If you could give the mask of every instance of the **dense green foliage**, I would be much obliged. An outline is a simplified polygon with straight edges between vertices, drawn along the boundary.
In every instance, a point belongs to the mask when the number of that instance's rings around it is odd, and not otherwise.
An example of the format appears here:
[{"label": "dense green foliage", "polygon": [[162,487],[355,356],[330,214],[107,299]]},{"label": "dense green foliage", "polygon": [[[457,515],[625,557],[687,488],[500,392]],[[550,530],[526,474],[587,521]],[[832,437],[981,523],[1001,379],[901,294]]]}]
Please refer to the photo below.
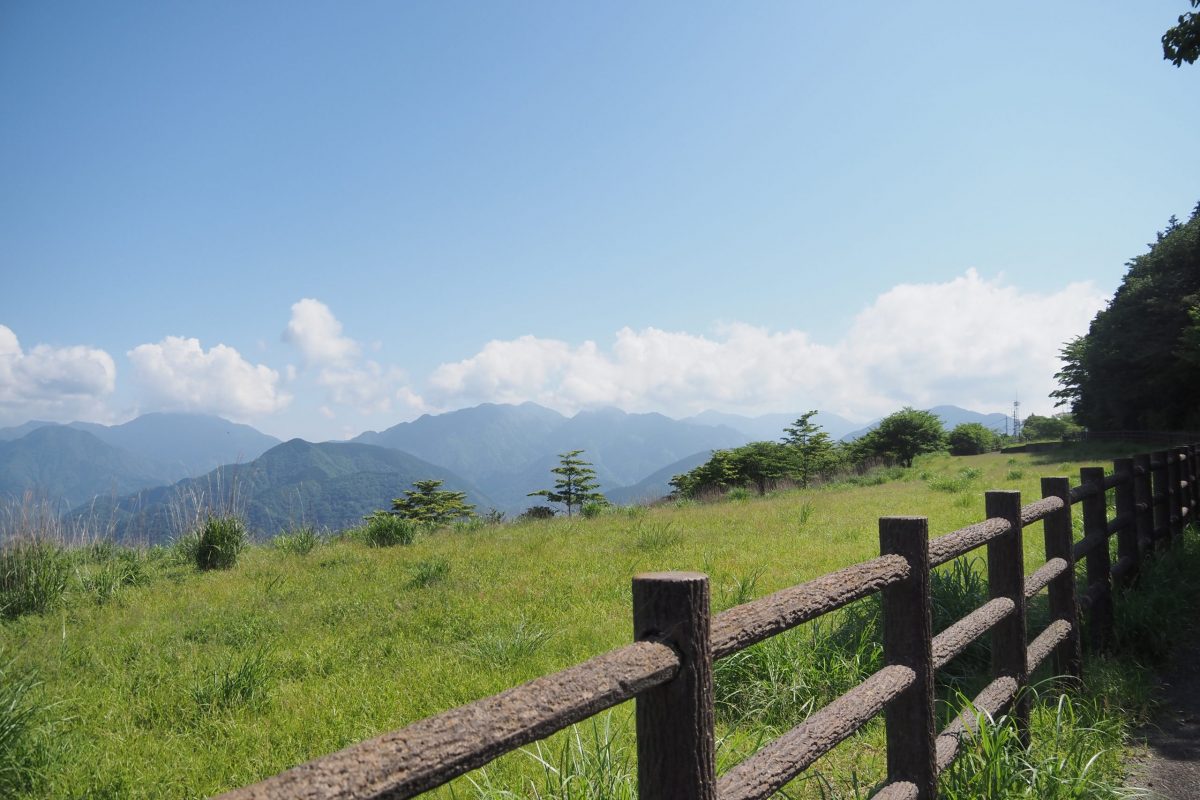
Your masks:
[{"label": "dense green foliage", "polygon": [[974,455],[992,451],[998,447],[1000,442],[1000,437],[980,423],[964,423],[957,426],[947,435],[946,440],[952,455]]},{"label": "dense green foliage", "polygon": [[785,429],[782,442],[760,441],[730,449],[714,451],[708,461],[687,472],[674,476],[670,482],[676,496],[691,497],[743,487],[753,486],[760,495],[765,494],[768,488],[781,482],[789,482],[805,487],[815,480],[828,477],[843,465],[842,448],[810,419],[818,412],[810,410]]},{"label": "dense green foliage", "polygon": [[417,523],[438,526],[448,524],[454,520],[473,517],[475,506],[467,502],[465,492],[440,489],[444,481],[431,479],[413,482],[414,489],[405,491],[405,497],[393,500],[393,512],[399,516]]},{"label": "dense green foliage", "polygon": [[1057,375],[1061,388],[1054,393],[1061,404],[1069,404],[1076,421],[1094,430],[1175,430],[1200,428],[1200,406],[1194,401],[1200,392],[1200,204],[1188,222],[1181,225],[1173,219],[1147,253],[1133,259],[1109,306],[1095,316],[1087,334],[1068,342],[1062,352],[1064,367]]},{"label": "dense green foliage", "polygon": [[[1164,33],[1162,40],[1164,59],[1171,61],[1177,68],[1185,61],[1192,65],[1200,56],[1200,14],[1193,12],[1188,12],[1178,17],[1177,25],[1169,29]],[[1200,0],[1190,0],[1192,8],[1200,8]]]},{"label": "dense green foliage", "polygon": [[1029,440],[1061,440],[1069,438],[1081,431],[1081,427],[1073,419],[1069,413],[1060,413],[1049,417],[1032,414],[1023,421],[1021,430],[1022,438]]},{"label": "dense green foliage", "polygon": [[931,412],[906,407],[882,419],[878,426],[854,442],[854,451],[859,459],[874,456],[896,461],[909,468],[917,455],[938,450],[943,446],[945,436],[941,419]]},{"label": "dense green foliage", "polygon": [[545,497],[548,502],[565,505],[568,517],[572,516],[573,509],[588,503],[605,501],[604,495],[598,491],[599,486],[592,464],[578,457],[585,451],[578,449],[559,454],[559,465],[550,470],[556,476],[554,489],[543,489],[528,493],[529,497],[538,496]]}]

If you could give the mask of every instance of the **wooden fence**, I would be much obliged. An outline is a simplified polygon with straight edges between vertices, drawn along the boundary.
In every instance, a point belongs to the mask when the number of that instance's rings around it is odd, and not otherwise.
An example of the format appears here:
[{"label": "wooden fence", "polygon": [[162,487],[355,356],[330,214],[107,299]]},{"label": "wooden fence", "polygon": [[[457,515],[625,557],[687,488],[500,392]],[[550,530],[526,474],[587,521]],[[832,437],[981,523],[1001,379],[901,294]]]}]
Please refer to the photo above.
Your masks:
[{"label": "wooden fence", "polygon": [[[935,798],[938,774],[953,762],[974,717],[964,713],[939,732],[934,727],[934,674],[987,631],[992,643],[991,681],[974,699],[975,708],[994,714],[1008,713],[1027,738],[1030,700],[1022,690],[1032,672],[1049,657],[1055,674],[1077,678],[1081,675],[1081,613],[1086,615],[1091,649],[1102,650],[1112,641],[1114,585],[1129,586],[1147,555],[1171,548],[1200,502],[1200,448],[1192,445],[1115,461],[1111,476],[1102,468],[1083,468],[1076,488],[1064,477],[1042,479],[1042,499],[1022,506],[1019,491],[988,491],[983,521],[930,540],[924,517],[889,517],[879,520],[880,556],[711,616],[707,576],[684,572],[641,574],[632,579],[635,642],[564,670],[394,731],[221,796],[225,800],[279,800],[283,798],[408,798],[431,789],[507,753],[630,699],[635,699],[639,797],[745,800],[770,796],[880,712],[885,714],[888,777],[875,798]],[[713,662],[876,592],[882,594],[884,667],[718,778],[715,773]],[[989,600],[936,635],[931,630],[930,569],[986,546]],[[1032,574],[1025,576],[1022,528],[1042,520],[1046,561]],[[1048,592],[1049,624],[1030,641],[1027,631],[1027,601],[1044,589]],[[1086,562],[1086,590],[1076,594],[1076,560]],[[1081,505],[1082,538],[1073,539],[1072,507]],[[1106,497],[1115,491],[1115,518],[1108,519]],[[1109,555],[1112,536],[1117,539],[1115,564]]]}]

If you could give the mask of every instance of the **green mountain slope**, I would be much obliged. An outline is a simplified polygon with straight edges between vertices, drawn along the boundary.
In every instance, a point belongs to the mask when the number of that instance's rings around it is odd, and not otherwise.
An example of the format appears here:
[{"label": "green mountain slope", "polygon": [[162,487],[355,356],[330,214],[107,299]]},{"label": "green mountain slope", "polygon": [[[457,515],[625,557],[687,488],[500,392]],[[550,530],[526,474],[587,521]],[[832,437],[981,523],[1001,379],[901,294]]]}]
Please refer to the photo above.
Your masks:
[{"label": "green mountain slope", "polygon": [[411,422],[401,423],[381,432],[366,432],[355,438],[354,442],[398,449],[443,466],[471,480],[476,480],[493,473],[508,471],[546,454],[545,438],[567,422],[567,417],[528,401],[520,405],[486,404],[438,415],[425,415]]},{"label": "green mountain slope", "polygon": [[66,508],[87,503],[96,497],[110,497],[165,483],[155,463],[101,441],[90,433],[59,425],[46,425],[35,429],[18,439],[0,442],[0,497],[19,498],[30,492],[33,498]]},{"label": "green mountain slope", "polygon": [[417,479],[441,479],[447,488],[468,493],[468,500],[485,511],[493,502],[474,485],[449,471],[400,451],[369,445],[350,443],[311,443],[295,438],[273,448],[250,463],[223,466],[201,477],[124,496],[114,502],[75,510],[74,516],[90,516],[100,525],[112,524],[118,539],[160,543],[180,534],[188,519],[203,516],[204,508],[235,508],[243,513],[252,532],[261,538],[300,524],[337,529],[353,526],[373,510],[385,508]]}]

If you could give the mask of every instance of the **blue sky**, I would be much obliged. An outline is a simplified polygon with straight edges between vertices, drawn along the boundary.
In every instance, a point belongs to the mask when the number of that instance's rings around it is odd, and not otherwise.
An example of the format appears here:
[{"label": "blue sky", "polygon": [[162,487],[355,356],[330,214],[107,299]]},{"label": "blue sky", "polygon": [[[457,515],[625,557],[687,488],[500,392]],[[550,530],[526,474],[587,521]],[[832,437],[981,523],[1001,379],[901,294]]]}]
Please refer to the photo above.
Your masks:
[{"label": "blue sky", "polygon": [[1080,332],[1171,214],[1185,218],[1200,198],[1200,66],[1176,68],[1161,59],[1160,36],[1188,6],[1181,0],[1136,2],[907,3],[604,4],[520,3],[5,3],[0,19],[0,425],[36,418],[119,421],[144,411],[176,409],[219,413],[281,436],[329,439],[476,402],[535,400],[568,412],[599,404],[680,416],[707,408],[746,413],[820,408],[864,420],[908,403],[1004,410],[1019,393],[1025,409],[1047,413],[1060,342]]}]

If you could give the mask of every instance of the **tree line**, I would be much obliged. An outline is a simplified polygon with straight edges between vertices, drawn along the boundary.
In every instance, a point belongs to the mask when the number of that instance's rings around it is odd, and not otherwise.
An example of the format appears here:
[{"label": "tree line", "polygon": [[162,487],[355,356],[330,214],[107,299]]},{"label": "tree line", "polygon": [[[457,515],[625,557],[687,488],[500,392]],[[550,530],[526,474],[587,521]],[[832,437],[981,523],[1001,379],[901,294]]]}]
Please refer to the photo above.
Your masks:
[{"label": "tree line", "polygon": [[1200,407],[1194,402],[1200,387],[1200,204],[1196,206],[1189,221],[1182,224],[1173,216],[1146,252],[1127,262],[1127,271],[1109,304],[1095,316],[1086,334],[1067,342],[1062,351],[1063,368],[1056,376],[1061,387],[1052,394],[1061,405],[1068,405],[1077,421],[1093,430],[1200,430]]}]

